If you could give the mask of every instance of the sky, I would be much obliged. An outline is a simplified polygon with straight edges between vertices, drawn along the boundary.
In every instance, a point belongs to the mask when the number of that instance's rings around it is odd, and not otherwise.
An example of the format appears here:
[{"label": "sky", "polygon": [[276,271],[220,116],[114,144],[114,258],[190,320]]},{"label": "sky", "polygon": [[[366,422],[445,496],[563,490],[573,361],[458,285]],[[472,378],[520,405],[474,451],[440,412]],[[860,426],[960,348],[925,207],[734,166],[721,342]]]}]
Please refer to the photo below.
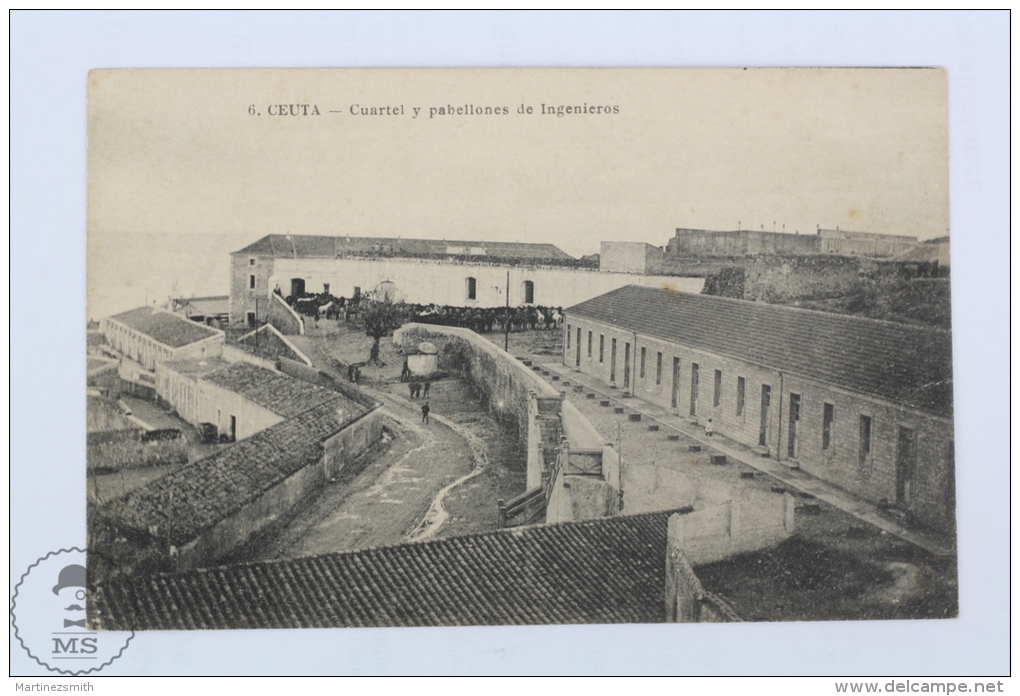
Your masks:
[{"label": "sky", "polygon": [[[946,72],[936,69],[520,70],[96,70],[89,75],[88,202],[90,317],[176,294],[199,295],[227,292],[227,253],[271,233],[551,242],[575,256],[597,252],[601,241],[643,241],[662,247],[678,228],[761,229],[811,234],[819,226],[932,238],[948,234],[948,194]],[[582,113],[548,113],[568,106]]]}]

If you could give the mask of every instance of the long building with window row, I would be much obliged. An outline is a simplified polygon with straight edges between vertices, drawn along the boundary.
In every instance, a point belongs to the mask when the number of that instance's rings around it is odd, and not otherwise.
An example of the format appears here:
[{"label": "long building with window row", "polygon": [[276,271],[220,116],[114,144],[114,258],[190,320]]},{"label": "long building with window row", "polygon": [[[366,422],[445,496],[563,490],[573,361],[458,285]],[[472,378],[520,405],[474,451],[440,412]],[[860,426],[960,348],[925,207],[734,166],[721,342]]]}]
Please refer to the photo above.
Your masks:
[{"label": "long building with window row", "polygon": [[299,235],[269,235],[231,254],[230,319],[231,326],[255,326],[267,320],[274,308],[272,294],[277,293],[282,297],[324,293],[346,298],[369,293],[415,304],[484,308],[534,305],[563,306],[579,302],[630,283],[658,287],[665,285],[681,291],[700,292],[705,278],[664,276],[609,270],[574,258],[552,244]]},{"label": "long building with window row", "polygon": [[951,339],[948,331],[808,310],[628,285],[565,310],[563,363],[704,426],[711,418],[714,431],[871,501],[899,507],[932,528],[947,530],[954,525],[955,507]]}]

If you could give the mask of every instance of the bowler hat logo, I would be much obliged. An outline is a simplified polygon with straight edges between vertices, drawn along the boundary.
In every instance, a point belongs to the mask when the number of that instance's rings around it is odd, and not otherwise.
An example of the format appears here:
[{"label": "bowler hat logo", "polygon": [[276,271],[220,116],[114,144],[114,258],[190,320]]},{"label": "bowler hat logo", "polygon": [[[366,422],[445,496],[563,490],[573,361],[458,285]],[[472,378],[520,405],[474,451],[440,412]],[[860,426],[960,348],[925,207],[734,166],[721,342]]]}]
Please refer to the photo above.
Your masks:
[{"label": "bowler hat logo", "polygon": [[80,675],[98,672],[120,657],[134,636],[134,632],[106,632],[89,625],[87,618],[88,596],[85,552],[77,547],[49,553],[31,565],[22,576],[15,589],[11,604],[12,623],[18,640],[29,655],[48,670],[68,675]]}]

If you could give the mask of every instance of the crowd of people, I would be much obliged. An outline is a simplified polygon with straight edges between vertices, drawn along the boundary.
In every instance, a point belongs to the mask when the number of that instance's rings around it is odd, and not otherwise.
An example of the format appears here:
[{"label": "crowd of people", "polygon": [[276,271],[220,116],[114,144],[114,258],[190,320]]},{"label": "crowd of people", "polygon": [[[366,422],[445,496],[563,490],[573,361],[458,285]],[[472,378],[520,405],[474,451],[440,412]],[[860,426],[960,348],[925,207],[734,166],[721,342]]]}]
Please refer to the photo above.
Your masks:
[{"label": "crowd of people", "polygon": [[[533,330],[552,330],[562,327],[562,308],[536,305],[517,307],[480,308],[432,304],[428,305],[397,303],[406,316],[404,321],[468,328],[480,333]],[[300,314],[311,317],[317,321],[323,319],[345,322],[354,321],[366,304],[374,301],[362,295],[349,298],[332,296],[329,292],[286,297],[286,302]]]},{"label": "crowd of people", "polygon": [[433,305],[412,305],[408,320],[421,323],[468,328],[478,333],[489,333],[496,331],[550,330],[559,328],[562,324],[562,313],[560,308],[533,305],[524,307],[482,308]]}]

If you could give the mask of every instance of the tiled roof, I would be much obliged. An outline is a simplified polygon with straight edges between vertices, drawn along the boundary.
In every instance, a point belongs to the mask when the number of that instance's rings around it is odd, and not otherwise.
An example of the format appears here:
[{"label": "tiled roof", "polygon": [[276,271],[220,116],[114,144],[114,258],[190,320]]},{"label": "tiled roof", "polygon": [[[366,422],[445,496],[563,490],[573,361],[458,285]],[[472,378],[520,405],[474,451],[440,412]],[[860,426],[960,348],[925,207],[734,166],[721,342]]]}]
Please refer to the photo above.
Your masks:
[{"label": "tiled roof", "polygon": [[111,318],[169,347],[178,348],[222,333],[213,329],[176,314],[147,307],[142,307],[112,316]]},{"label": "tiled roof", "polygon": [[584,317],[642,334],[795,374],[941,416],[952,417],[952,365],[950,332],[936,329],[830,313],[711,296],[680,293],[628,285],[565,310],[567,315]]},{"label": "tiled roof", "polygon": [[173,575],[120,577],[98,587],[94,604],[103,630],[149,630],[310,627],[488,625],[596,623],[651,623],[663,621],[667,524],[671,511],[532,527],[282,561],[228,566]]},{"label": "tiled roof", "polygon": [[[238,362],[203,376],[204,381],[238,394],[251,401],[285,418],[290,418],[313,406],[336,398],[338,395],[334,392],[298,379],[246,362]],[[363,407],[352,402],[343,406],[355,415],[365,411]]]},{"label": "tiled roof", "polygon": [[471,254],[471,249],[484,249],[484,255],[505,258],[534,259],[573,259],[570,255],[552,244],[507,242],[366,237],[298,235],[269,235],[234,253],[290,258],[323,257],[333,258],[344,253],[359,254],[377,253],[396,256],[426,256]]},{"label": "tiled roof", "polygon": [[[189,542],[220,521],[230,516],[277,484],[322,457],[321,442],[339,430],[363,410],[353,411],[354,403],[335,393],[330,399],[299,414],[221,450],[215,454],[157,479],[102,507],[98,513],[114,525],[144,533],[153,525],[159,528],[159,536],[178,546]],[[346,410],[344,422],[338,422],[338,411],[341,407]]]}]

